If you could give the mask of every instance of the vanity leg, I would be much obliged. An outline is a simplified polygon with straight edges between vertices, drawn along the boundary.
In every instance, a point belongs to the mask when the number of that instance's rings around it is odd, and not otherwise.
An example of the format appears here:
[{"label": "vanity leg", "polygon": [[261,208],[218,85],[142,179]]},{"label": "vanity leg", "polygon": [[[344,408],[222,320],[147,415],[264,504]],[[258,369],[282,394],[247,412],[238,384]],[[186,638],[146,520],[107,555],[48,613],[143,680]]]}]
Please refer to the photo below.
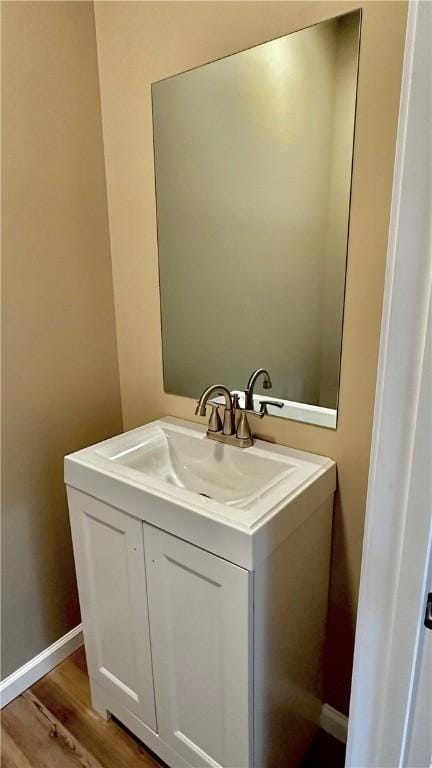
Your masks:
[{"label": "vanity leg", "polygon": [[92,707],[103,719],[108,720],[111,718],[111,714],[108,710],[105,703],[105,697],[104,693],[102,689],[95,681],[90,678],[91,697],[91,701]]}]

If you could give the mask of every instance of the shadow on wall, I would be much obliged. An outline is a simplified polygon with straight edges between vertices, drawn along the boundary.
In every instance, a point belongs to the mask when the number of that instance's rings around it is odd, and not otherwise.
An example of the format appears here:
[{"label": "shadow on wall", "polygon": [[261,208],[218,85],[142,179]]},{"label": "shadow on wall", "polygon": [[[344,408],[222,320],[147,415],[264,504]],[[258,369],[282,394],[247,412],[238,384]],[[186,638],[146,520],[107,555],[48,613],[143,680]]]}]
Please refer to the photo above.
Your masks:
[{"label": "shadow on wall", "polygon": [[[338,487],[335,497],[333,528],[332,555],[330,569],[330,585],[327,624],[327,635],[325,660],[325,682],[324,689],[332,691],[332,706],[343,713],[349,713],[350,685],[346,683],[351,681],[354,647],[356,619],[356,598],[349,589],[352,579],[350,572],[347,554],[346,516],[342,515],[340,491]],[[337,636],[337,653],[334,652],[333,642]]]}]

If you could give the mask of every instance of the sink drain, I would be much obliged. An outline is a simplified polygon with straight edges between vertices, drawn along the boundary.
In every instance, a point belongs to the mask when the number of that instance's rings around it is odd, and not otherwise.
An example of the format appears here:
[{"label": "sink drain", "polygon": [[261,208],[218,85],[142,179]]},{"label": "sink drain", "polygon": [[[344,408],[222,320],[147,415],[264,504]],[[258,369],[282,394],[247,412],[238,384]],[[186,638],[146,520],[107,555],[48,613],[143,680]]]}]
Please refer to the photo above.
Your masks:
[{"label": "sink drain", "polygon": [[199,492],[199,495],[202,495],[200,496],[210,499],[213,498],[207,494],[203,492]]}]

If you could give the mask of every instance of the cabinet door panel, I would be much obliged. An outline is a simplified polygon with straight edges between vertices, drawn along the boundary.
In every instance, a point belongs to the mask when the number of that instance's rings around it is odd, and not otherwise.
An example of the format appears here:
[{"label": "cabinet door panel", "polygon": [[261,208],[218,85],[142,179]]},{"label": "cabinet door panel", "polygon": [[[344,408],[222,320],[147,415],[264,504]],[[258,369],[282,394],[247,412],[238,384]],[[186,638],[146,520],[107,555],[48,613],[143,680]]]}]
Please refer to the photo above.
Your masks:
[{"label": "cabinet door panel", "polygon": [[159,731],[161,737],[192,765],[231,768],[246,768],[251,764],[249,723],[251,687],[249,636],[251,595],[248,572],[226,561],[146,524],[144,535],[149,596],[149,605]]},{"label": "cabinet door panel", "polygon": [[120,702],[150,727],[156,731],[156,721],[149,630],[142,523],[126,514],[73,489],[68,489],[68,495],[72,527],[74,548],[87,656],[90,676],[103,687],[113,691]]}]

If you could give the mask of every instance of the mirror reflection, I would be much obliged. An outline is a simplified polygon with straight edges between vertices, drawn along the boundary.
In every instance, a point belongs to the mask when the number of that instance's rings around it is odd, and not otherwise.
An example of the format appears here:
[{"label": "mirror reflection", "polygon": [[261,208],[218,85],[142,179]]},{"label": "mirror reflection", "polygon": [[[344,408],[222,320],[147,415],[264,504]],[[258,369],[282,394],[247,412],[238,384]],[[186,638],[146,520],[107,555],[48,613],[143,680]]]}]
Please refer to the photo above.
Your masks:
[{"label": "mirror reflection", "polygon": [[273,413],[330,426],[336,425],[348,232],[360,21],[358,10],[154,84],[152,88],[164,384],[167,392],[197,398],[205,387],[218,381],[233,390],[244,390],[251,371],[262,366],[270,371],[273,385],[270,395],[286,405]]}]

